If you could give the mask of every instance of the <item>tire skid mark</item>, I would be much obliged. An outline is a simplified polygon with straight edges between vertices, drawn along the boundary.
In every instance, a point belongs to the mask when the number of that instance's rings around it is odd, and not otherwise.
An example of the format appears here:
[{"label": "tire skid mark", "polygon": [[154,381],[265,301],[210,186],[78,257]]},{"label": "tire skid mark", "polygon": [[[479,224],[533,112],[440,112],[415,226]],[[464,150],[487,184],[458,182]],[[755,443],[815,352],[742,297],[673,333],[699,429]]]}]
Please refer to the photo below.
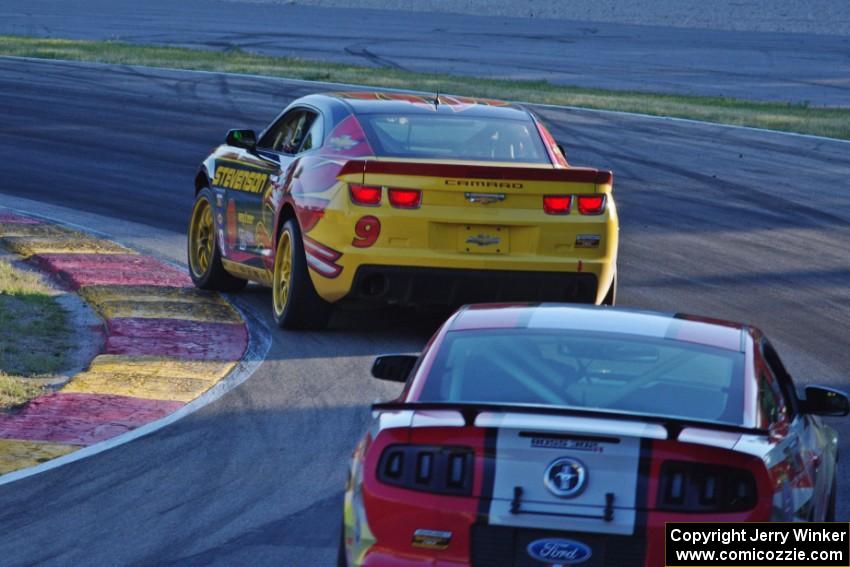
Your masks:
[{"label": "tire skid mark", "polygon": [[14,413],[0,413],[0,475],[37,465],[121,435],[174,413],[215,386],[240,362],[248,346],[248,332],[240,313],[218,294],[195,289],[186,273],[154,258],[141,255],[109,240],[7,210],[0,210],[0,243],[81,296],[103,319],[105,342],[101,354],[95,357],[88,369],[76,375],[58,391],[42,394]]}]

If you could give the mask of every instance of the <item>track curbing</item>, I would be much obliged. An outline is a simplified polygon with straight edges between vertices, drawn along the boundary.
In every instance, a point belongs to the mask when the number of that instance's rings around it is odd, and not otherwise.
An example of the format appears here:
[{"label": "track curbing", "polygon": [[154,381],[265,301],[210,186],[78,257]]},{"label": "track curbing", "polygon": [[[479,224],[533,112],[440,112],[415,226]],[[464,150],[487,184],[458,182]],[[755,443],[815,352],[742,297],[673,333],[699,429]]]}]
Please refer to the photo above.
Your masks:
[{"label": "track curbing", "polygon": [[195,289],[185,272],[168,263],[134,251],[101,236],[19,212],[0,209],[0,245],[20,255],[28,263],[49,274],[57,284],[78,295],[103,319],[104,346],[88,367],[55,392],[42,394],[14,413],[0,414],[0,485],[81,457],[136,437],[135,432],[152,431],[205,404],[195,403],[224,393],[220,385],[238,372],[240,384],[247,376],[243,359],[249,355],[256,357],[256,348],[249,349],[249,335],[244,316],[220,295]]}]

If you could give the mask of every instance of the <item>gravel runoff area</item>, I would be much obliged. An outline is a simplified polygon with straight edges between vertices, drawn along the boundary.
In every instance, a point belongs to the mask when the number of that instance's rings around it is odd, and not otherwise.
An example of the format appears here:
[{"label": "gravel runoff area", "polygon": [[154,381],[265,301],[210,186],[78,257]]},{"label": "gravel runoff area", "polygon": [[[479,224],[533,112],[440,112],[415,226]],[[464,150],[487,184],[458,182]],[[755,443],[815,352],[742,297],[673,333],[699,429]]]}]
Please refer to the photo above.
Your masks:
[{"label": "gravel runoff area", "polygon": [[802,33],[850,36],[850,1],[846,0],[567,0],[527,0],[523,2],[512,0],[230,0],[237,2],[292,4],[314,6],[457,13],[465,14],[549,19],[740,31]]}]

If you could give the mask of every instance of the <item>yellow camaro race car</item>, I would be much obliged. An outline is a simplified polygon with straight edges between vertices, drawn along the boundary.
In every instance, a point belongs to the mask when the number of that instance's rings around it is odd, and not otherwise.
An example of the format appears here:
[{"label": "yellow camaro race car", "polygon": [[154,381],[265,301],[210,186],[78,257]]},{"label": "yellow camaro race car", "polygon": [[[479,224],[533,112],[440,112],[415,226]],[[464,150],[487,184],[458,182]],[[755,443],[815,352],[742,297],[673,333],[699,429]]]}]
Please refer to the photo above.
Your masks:
[{"label": "yellow camaro race car", "polygon": [[485,301],[563,301],[614,304],[619,225],[612,195],[612,172],[569,166],[559,146],[539,120],[526,109],[503,102],[442,95],[430,96],[376,92],[312,94],[292,102],[258,138],[252,130],[230,130],[224,143],[203,162],[195,180],[196,199],[189,227],[188,256],[191,275],[198,288],[237,291],[249,280],[272,286],[274,318],[284,328],[323,328],[327,323],[334,303],[345,299],[411,305],[456,305]]}]

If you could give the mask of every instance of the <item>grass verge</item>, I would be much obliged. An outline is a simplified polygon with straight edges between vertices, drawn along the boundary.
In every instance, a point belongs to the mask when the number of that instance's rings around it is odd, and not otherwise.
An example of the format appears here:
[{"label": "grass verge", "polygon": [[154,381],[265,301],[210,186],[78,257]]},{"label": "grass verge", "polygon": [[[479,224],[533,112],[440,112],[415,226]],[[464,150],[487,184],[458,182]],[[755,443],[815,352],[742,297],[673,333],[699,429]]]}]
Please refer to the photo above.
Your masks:
[{"label": "grass verge", "polygon": [[43,386],[53,374],[67,366],[69,353],[72,348],[72,337],[67,315],[50,288],[44,284],[37,274],[17,269],[8,262],[0,260],[0,410],[9,409],[22,404],[43,392]]},{"label": "grass verge", "polygon": [[850,139],[850,108],[817,108],[806,105],[758,102],[718,97],[703,97],[592,89],[554,85],[544,81],[520,81],[469,77],[432,73],[417,73],[393,69],[367,67],[252,54],[237,49],[223,52],[170,47],[131,44],[115,41],[93,41],[39,38],[20,36],[0,36],[0,55],[139,65],[197,70],[246,73],[290,78],[446,93],[580,107],[686,118],[718,123],[748,126],[846,139]]}]

